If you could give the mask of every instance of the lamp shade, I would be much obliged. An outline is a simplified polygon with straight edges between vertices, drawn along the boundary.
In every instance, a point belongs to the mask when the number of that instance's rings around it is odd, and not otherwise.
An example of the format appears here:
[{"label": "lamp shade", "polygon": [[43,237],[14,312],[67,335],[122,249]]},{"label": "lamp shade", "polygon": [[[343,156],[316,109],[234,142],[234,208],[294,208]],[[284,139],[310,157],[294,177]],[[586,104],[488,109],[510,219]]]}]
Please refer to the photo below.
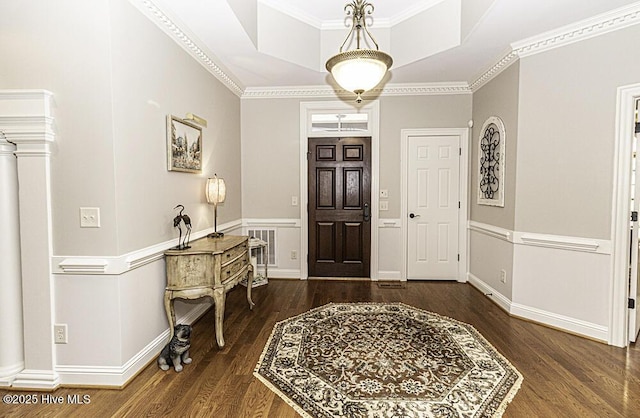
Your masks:
[{"label": "lamp shade", "polygon": [[343,89],[353,92],[362,92],[370,90],[380,83],[388,69],[392,64],[392,58],[385,53],[380,51],[367,49],[360,49],[343,52],[334,56],[327,61],[326,67],[331,73],[336,81]]},{"label": "lamp shade", "polygon": [[216,204],[224,202],[226,197],[226,187],[225,183],[223,179],[216,176],[213,178],[208,178],[207,181],[205,190],[206,194],[207,202],[211,204]]}]

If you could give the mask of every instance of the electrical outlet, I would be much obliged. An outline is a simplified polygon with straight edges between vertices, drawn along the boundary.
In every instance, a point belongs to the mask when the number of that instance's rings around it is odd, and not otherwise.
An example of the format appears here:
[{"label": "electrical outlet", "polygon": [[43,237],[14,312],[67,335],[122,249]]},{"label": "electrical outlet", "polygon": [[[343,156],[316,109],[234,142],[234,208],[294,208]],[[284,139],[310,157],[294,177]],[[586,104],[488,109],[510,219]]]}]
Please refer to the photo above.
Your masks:
[{"label": "electrical outlet", "polygon": [[291,261],[292,260],[297,260],[298,257],[297,252],[296,250],[292,250],[290,254]]},{"label": "electrical outlet", "polygon": [[500,280],[502,283],[506,283],[507,277],[506,272],[505,270],[501,270],[500,273]]},{"label": "electrical outlet", "polygon": [[298,204],[298,197],[296,196],[292,196],[291,199],[291,205],[293,206],[297,206]]},{"label": "electrical outlet", "polygon": [[96,207],[80,207],[80,227],[85,228],[100,228],[100,209]]},{"label": "electrical outlet", "polygon": [[57,344],[68,344],[67,324],[54,324],[54,342]]}]

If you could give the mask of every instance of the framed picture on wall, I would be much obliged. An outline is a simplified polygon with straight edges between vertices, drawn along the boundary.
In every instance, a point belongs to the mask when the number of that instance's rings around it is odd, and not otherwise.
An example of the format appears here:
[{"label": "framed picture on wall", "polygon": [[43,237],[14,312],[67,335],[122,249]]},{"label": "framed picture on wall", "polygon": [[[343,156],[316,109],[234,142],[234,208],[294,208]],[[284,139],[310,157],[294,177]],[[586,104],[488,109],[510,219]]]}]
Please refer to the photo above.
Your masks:
[{"label": "framed picture on wall", "polygon": [[168,171],[177,171],[193,173],[201,173],[202,169],[202,128],[172,115],[167,115],[167,144],[168,166]]},{"label": "framed picture on wall", "polygon": [[504,207],[504,183],[505,161],[505,131],[503,122],[499,117],[491,116],[485,121],[480,132],[478,151],[479,170],[478,183],[478,204],[491,206]]}]

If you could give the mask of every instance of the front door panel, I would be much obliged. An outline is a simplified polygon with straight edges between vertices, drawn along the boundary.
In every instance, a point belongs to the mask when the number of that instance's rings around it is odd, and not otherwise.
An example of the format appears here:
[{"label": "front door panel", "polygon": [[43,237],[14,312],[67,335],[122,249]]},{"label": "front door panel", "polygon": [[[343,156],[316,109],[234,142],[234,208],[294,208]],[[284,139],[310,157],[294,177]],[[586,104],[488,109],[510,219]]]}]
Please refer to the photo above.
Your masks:
[{"label": "front door panel", "polygon": [[370,209],[371,187],[371,161],[370,138],[309,138],[308,160],[309,196],[309,275],[317,277],[370,277],[370,223],[364,213]]}]

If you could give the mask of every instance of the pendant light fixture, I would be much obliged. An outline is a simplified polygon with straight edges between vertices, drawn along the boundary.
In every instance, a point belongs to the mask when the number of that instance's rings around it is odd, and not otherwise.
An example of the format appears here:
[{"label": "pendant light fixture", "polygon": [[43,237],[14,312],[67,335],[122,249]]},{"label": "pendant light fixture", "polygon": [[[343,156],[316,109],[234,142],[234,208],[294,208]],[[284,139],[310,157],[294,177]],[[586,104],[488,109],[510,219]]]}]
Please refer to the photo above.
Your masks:
[{"label": "pendant light fixture", "polygon": [[[373,5],[365,0],[354,0],[350,3],[346,4],[344,9],[347,15],[352,17],[352,26],[340,49],[339,53],[328,60],[325,67],[333,76],[335,80],[343,89],[354,92],[357,96],[355,101],[359,103],[363,100],[360,95],[378,85],[394,61],[391,56],[379,50],[379,46],[367,28],[366,23],[366,14],[371,15],[374,9]],[[360,49],[361,43],[367,35],[377,49]],[[351,37],[355,35],[356,50],[342,51]]]}]

